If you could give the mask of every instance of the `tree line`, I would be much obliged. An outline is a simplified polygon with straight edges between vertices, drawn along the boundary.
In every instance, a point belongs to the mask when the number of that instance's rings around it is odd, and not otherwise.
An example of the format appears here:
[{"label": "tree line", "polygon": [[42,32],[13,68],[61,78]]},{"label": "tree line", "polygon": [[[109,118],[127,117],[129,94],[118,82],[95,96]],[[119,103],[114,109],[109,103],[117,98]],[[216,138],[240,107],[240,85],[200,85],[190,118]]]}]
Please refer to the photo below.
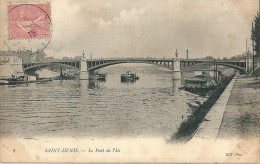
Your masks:
[{"label": "tree line", "polygon": [[252,26],[253,26],[251,32],[251,38],[254,42],[254,49],[256,53],[256,56],[260,56],[260,12],[258,12],[254,19],[254,22]]}]

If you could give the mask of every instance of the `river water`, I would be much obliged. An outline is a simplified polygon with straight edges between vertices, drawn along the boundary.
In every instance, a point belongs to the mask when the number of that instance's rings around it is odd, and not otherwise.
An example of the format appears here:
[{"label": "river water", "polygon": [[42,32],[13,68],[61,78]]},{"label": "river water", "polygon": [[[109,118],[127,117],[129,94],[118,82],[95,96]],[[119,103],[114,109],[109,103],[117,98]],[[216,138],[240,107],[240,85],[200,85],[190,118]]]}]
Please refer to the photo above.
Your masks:
[{"label": "river water", "polygon": [[[176,131],[181,122],[190,114],[190,106],[202,101],[204,99],[196,95],[178,89],[180,81],[172,81],[172,72],[164,68],[152,65],[142,64],[120,64],[101,69],[101,72],[107,73],[107,79],[105,82],[82,80],[56,80],[40,84],[35,83],[10,86],[0,86],[0,135],[4,136],[13,135],[27,139],[34,139],[41,136],[59,136],[82,137],[97,137],[104,138],[116,136],[117,137],[164,137],[169,135]],[[133,83],[122,83],[120,80],[120,74],[126,71],[136,72],[140,79]],[[184,72],[183,76],[188,76]]]}]

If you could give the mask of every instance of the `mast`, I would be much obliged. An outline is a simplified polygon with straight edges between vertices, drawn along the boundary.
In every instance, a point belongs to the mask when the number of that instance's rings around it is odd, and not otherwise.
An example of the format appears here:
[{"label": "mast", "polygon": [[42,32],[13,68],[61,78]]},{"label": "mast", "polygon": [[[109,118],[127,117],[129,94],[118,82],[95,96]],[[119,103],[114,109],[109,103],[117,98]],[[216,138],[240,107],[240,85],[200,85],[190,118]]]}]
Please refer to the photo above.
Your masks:
[{"label": "mast", "polygon": [[248,48],[248,41],[246,37],[246,58],[247,56],[246,63],[246,69],[248,72],[249,68],[249,61]]},{"label": "mast", "polygon": [[217,82],[216,77],[216,62],[214,58],[213,64],[214,62],[213,66],[214,64],[214,78]]}]

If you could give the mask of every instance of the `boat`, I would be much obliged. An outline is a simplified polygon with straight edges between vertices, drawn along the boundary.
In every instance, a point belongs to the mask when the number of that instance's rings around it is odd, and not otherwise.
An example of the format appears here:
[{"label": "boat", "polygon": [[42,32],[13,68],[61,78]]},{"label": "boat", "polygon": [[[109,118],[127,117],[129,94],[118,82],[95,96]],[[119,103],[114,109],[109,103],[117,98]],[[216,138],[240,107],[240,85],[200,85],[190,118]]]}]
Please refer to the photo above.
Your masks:
[{"label": "boat", "polygon": [[106,76],[108,75],[104,74],[98,74],[98,80],[106,80]]},{"label": "boat", "polygon": [[106,80],[106,76],[108,75],[105,74],[92,74],[94,75],[90,75],[90,79],[95,80]]},{"label": "boat", "polygon": [[218,85],[217,84],[213,77],[202,75],[198,75],[192,78],[188,79],[185,80],[182,87],[180,88],[185,90],[196,94],[200,94],[202,93],[206,94],[210,91],[215,89],[214,88]]},{"label": "boat", "polygon": [[34,83],[40,83],[48,81],[52,81],[52,79],[50,78],[46,78],[36,79],[36,77],[32,76],[18,76],[20,77],[15,77],[17,78],[13,77],[8,79],[4,79],[0,80],[0,85],[14,85],[19,84]]},{"label": "boat", "polygon": [[102,81],[106,80],[107,74],[103,74],[98,72],[100,71],[95,71],[94,73],[90,75],[90,79],[93,80],[102,80]]},{"label": "boat", "polygon": [[38,79],[37,79],[36,83],[41,83],[51,81],[54,79],[50,78],[40,78]]},{"label": "boat", "polygon": [[60,70],[60,76],[55,77],[54,79],[57,80],[72,80],[76,79],[76,77],[72,75],[68,75],[63,73],[62,68]]},{"label": "boat", "polygon": [[121,74],[121,80],[122,82],[127,81],[134,81],[139,79],[139,77],[135,74],[137,73],[132,73],[129,71],[125,72],[127,73]]},{"label": "boat", "polygon": [[56,80],[73,80],[77,77],[73,76],[65,75],[60,75],[60,76],[53,78]]},{"label": "boat", "polygon": [[8,80],[0,80],[0,84],[5,85],[3,84],[8,84],[9,83]]}]

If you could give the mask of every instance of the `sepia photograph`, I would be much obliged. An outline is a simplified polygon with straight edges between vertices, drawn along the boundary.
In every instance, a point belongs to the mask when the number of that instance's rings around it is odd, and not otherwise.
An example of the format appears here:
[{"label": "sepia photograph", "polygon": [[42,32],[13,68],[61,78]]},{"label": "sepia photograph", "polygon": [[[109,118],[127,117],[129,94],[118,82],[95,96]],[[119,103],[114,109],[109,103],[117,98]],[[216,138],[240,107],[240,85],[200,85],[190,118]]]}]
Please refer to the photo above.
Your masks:
[{"label": "sepia photograph", "polygon": [[0,0],[0,163],[110,163],[260,163],[260,0]]}]

